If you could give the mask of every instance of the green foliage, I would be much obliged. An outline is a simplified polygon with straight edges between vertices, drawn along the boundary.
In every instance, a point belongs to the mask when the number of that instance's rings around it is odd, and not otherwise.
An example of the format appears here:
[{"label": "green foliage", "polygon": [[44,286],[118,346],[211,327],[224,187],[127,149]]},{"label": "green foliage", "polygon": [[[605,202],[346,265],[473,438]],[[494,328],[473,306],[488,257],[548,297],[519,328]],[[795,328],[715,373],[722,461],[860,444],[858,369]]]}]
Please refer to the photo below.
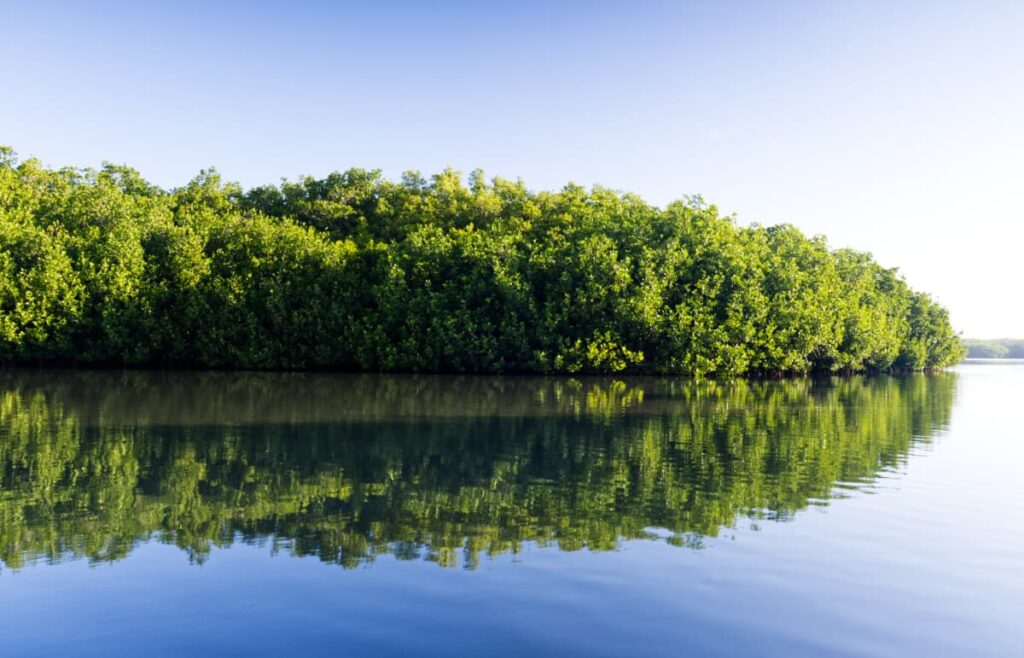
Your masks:
[{"label": "green foliage", "polygon": [[47,170],[34,161],[20,162],[8,148],[0,151],[0,359],[10,362],[50,359],[88,363],[279,369],[325,368],[426,372],[657,373],[719,375],[870,371],[943,367],[959,360],[963,350],[944,309],[860,252],[830,251],[822,238],[808,238],[791,226],[740,227],[696,196],[658,209],[631,195],[570,185],[558,192],[529,192],[523,184],[472,173],[468,186],[450,169],[427,180],[413,171],[396,183],[360,169],[244,191],[209,169],[182,188],[168,192],[150,185],[130,168],[108,165],[99,170]]},{"label": "green foliage", "polygon": [[141,541],[152,539],[176,545],[201,562],[213,547],[247,541],[353,568],[383,555],[473,567],[484,556],[520,550],[526,541],[566,549],[613,550],[622,539],[657,538],[692,547],[742,518],[786,520],[808,507],[902,464],[914,443],[926,440],[949,423],[955,386],[955,374],[787,379],[783,381],[568,378],[433,377],[288,373],[25,372],[9,369],[0,373],[0,563],[16,569],[28,560],[82,557],[99,562],[123,558]]},{"label": "green foliage", "polygon": [[996,339],[992,340],[970,339],[963,339],[963,344],[969,358],[1009,358],[1020,359],[1024,358],[1024,339]]}]

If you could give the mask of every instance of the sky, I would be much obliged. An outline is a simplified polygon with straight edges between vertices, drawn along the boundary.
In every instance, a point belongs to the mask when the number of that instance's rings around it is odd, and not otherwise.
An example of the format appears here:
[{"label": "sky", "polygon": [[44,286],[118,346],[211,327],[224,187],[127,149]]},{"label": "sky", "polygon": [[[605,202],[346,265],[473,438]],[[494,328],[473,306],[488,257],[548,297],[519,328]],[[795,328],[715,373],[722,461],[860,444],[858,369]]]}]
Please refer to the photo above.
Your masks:
[{"label": "sky", "polygon": [[695,193],[744,224],[790,223],[809,234],[826,234],[831,245],[869,251],[886,267],[898,267],[913,287],[929,292],[950,309],[954,326],[969,337],[1024,336],[1024,307],[1015,294],[1024,278],[1024,2],[585,2],[287,2],[55,3],[0,0],[0,142],[49,166],[127,164],[166,189],[181,186],[208,166],[246,187],[354,167],[379,168],[391,179],[413,168],[429,175],[447,167],[522,180],[532,189],[559,189],[569,181],[633,192],[658,205]]}]

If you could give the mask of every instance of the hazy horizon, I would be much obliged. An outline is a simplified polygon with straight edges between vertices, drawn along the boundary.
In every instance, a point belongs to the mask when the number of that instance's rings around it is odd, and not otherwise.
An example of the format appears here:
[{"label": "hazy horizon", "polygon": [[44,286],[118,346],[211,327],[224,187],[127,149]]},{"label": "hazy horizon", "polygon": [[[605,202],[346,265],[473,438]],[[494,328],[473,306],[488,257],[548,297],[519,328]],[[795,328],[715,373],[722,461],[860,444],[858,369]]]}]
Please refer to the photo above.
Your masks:
[{"label": "hazy horizon", "polygon": [[558,189],[569,181],[632,192],[657,205],[694,193],[745,223],[791,223],[808,234],[825,234],[832,246],[865,250],[949,307],[954,325],[966,337],[984,339],[1024,336],[1024,308],[1007,303],[1002,289],[1024,273],[1017,251],[1024,205],[1016,180],[1024,167],[1023,5],[1013,4],[868,3],[828,7],[812,3],[734,4],[512,4],[449,3],[439,7],[405,3],[290,6],[270,3],[204,5],[186,2],[160,6],[99,3],[85,7],[44,3],[4,5],[9,57],[0,78],[9,100],[0,106],[0,143],[52,166],[98,166],[103,160],[127,164],[161,187],[179,187],[209,165],[246,187],[352,167],[379,168],[392,180],[410,168],[433,174],[448,166],[522,180],[532,189]]}]

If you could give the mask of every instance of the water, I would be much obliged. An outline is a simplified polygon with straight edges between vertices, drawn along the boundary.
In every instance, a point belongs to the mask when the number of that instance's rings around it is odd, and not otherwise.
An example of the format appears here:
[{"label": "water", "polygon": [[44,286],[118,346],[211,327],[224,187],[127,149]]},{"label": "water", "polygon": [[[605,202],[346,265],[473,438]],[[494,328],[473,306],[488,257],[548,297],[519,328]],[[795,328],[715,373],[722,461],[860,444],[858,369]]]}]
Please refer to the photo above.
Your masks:
[{"label": "water", "polygon": [[1024,425],[1021,421],[1024,363],[967,363],[950,373],[894,377],[715,383],[652,379],[441,378],[279,374],[186,374],[0,371],[0,656],[105,655],[427,655],[1020,656],[1024,650]]}]

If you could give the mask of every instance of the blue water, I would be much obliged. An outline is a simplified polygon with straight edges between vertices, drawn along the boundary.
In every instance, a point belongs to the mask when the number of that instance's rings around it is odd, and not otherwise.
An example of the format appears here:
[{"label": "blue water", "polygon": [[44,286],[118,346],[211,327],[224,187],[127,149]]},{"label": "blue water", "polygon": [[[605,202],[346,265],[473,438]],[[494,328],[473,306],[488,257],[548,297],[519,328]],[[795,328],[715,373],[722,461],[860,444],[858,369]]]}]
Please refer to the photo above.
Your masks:
[{"label": "blue water", "polygon": [[425,655],[1020,656],[1024,650],[1024,425],[1019,407],[1024,391],[1024,364],[967,363],[947,374],[806,381],[702,384],[667,381],[399,378],[320,375],[183,375],[8,371],[0,377],[0,539],[0,654],[14,656],[99,655]]}]

